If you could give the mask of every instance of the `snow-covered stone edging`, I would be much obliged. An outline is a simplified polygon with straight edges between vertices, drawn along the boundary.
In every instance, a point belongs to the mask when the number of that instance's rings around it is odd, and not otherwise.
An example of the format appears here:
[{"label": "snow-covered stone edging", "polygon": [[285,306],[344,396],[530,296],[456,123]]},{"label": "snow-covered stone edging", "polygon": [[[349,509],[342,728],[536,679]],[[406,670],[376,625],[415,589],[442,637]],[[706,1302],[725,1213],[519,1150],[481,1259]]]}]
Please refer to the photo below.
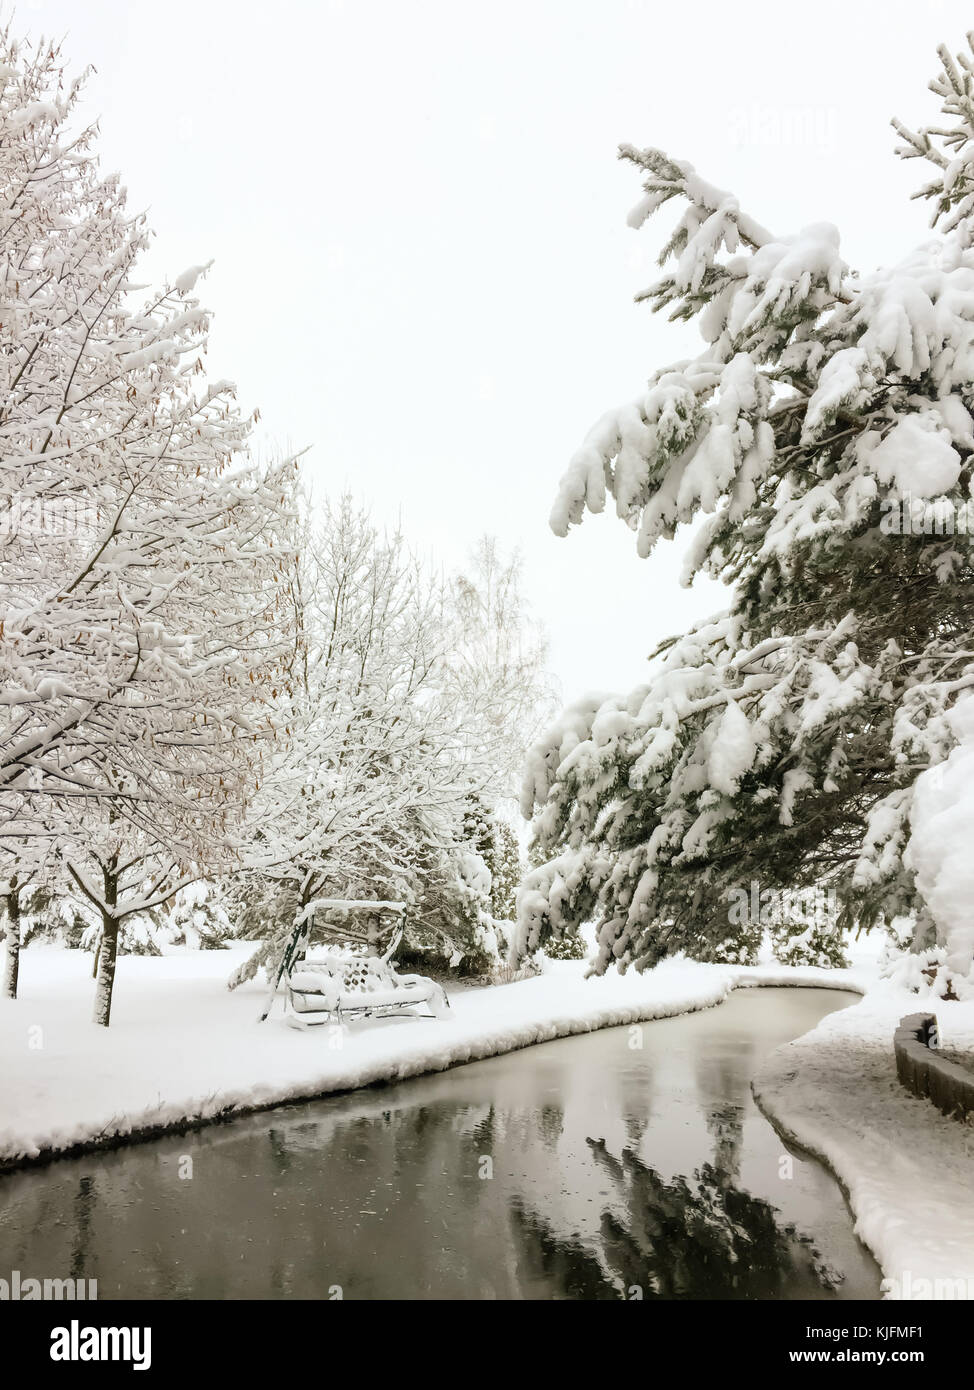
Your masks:
[{"label": "snow-covered stone edging", "polygon": [[0,1166],[9,1167],[205,1124],[273,1106],[437,1071],[568,1035],[667,1017],[718,1005],[735,986],[794,985],[860,990],[866,988],[855,972],[789,968],[715,966],[675,960],[648,974],[585,980],[583,962],[552,962],[539,978],[489,989],[455,991],[450,1022],[403,1017],[350,1024],[344,1034],[326,1027],[303,1033],[285,1027],[279,1007],[264,1026],[254,1022],[264,990],[255,984],[232,993],[223,988],[233,952],[196,953],[159,959],[122,958],[112,1026],[107,1031],[90,1025],[90,981],[83,976],[88,959],[79,952],[26,951],[20,1000],[0,1002],[0,1053],[5,1058],[0,1084]]},{"label": "snow-covered stone edging", "polygon": [[894,1034],[893,1044],[898,1078],[904,1087],[919,1098],[928,1100],[945,1114],[962,1120],[974,1114],[974,1073],[943,1055],[929,1041],[936,1020],[934,1014],[912,1014],[901,1020]]},{"label": "snow-covered stone edging", "polygon": [[[892,1034],[905,1014],[917,1011],[917,995],[880,984],[857,1005],[827,1016],[813,1031],[775,1051],[760,1067],[752,1087],[759,1105],[785,1137],[826,1163],[846,1192],[859,1238],[870,1248],[882,1268],[884,1296],[893,1299],[974,1298],[974,1128],[939,1114],[931,1104],[906,1092],[897,1078]],[[969,1033],[974,1016],[974,1005],[937,1001],[936,1010],[943,1041]]]}]

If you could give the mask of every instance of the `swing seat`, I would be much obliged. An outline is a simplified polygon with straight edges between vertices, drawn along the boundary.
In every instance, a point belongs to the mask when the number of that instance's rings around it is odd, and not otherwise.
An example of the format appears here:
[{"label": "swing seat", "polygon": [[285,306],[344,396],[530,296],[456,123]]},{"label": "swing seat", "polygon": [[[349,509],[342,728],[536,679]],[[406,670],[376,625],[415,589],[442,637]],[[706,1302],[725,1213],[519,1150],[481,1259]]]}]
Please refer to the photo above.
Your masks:
[{"label": "swing seat", "polygon": [[414,974],[400,975],[389,960],[369,957],[332,957],[297,963],[286,979],[286,999],[291,1026],[304,1027],[333,1020],[339,1022],[351,1018],[391,1014],[423,1003],[435,1018],[449,1017],[450,1007],[445,991],[434,980]]}]

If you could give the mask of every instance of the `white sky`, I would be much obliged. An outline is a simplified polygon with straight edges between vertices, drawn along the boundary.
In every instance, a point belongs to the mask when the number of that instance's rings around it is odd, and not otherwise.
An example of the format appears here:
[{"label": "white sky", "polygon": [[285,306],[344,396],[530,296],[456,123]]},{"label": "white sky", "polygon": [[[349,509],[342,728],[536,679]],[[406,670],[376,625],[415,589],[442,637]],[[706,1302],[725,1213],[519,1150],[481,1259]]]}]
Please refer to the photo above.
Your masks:
[{"label": "white sky", "polygon": [[863,270],[898,257],[925,235],[926,205],[906,201],[923,170],[893,158],[892,113],[912,125],[937,121],[937,102],[927,90],[940,40],[957,50],[974,12],[959,0],[724,4],[654,4],[647,0],[318,0],[164,0],[20,0],[15,27],[60,38],[73,64],[95,64],[86,102],[101,118],[103,164],[122,171],[134,207],[148,207],[157,238],[149,271],[160,276],[215,257],[202,297],[216,312],[209,369],[238,383],[241,403],[260,406],[265,437],[282,448],[312,445],[306,464],[318,492],[350,486],[385,519],[401,514],[411,540],[452,570],[484,530],[525,553],[528,596],[552,637],[552,664],[568,700],[590,689],[626,688],[642,679],[645,656],[656,640],[723,605],[716,585],[676,588],[676,547],[639,562],[631,535],[613,515],[589,518],[564,541],[548,532],[547,515],[559,475],[586,430],[605,409],[633,396],[652,369],[699,350],[694,328],[655,318],[631,296],[650,282],[671,215],[633,233],[624,221],[640,190],[634,170],[615,161],[618,142],[659,145],[737,195],[747,211],[781,234],[824,219],[840,225],[846,259]]}]

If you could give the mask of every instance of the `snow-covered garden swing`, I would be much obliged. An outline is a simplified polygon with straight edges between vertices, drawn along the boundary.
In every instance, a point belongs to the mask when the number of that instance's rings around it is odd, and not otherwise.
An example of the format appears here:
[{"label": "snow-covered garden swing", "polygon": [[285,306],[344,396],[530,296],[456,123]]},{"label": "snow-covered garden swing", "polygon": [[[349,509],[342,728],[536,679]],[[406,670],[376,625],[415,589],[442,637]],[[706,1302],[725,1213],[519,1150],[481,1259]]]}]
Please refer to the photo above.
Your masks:
[{"label": "snow-covered garden swing", "polygon": [[[425,1004],[434,1018],[448,1017],[451,1008],[443,987],[425,976],[397,973],[393,956],[404,934],[405,903],[368,900],[318,899],[308,904],[297,918],[278,965],[260,1021],[267,1019],[281,984],[285,989],[285,1019],[291,1027],[302,1028],[363,1017],[390,1015],[418,1004]],[[373,918],[386,918],[394,923],[391,941],[381,955],[326,954],[307,959],[312,923],[317,910],[344,914],[367,913]],[[364,934],[326,924],[340,939],[375,947],[377,933]]]}]

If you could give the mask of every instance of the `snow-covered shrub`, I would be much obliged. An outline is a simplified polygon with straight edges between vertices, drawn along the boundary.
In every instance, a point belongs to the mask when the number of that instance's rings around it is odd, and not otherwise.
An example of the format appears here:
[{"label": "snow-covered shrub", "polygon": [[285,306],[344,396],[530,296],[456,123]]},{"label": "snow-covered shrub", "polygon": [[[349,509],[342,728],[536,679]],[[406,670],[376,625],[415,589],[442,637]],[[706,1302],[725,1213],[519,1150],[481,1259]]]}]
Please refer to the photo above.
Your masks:
[{"label": "snow-covered shrub", "polygon": [[132,914],[123,922],[120,934],[118,947],[120,954],[143,956],[161,956],[159,938],[166,936],[165,929],[158,919],[147,914]]},{"label": "snow-covered shrub", "polygon": [[974,982],[968,977],[960,976],[952,969],[946,949],[942,946],[929,946],[918,950],[913,942],[902,946],[891,939],[880,961],[880,974],[898,987],[917,993],[923,999],[974,999]]},{"label": "snow-covered shrub", "polygon": [[788,966],[813,966],[823,968],[848,968],[850,964],[846,951],[844,935],[835,925],[824,922],[812,922],[807,924],[799,923],[780,923],[771,929],[772,948],[775,959]]},{"label": "snow-covered shrub", "polygon": [[59,891],[54,891],[45,883],[40,883],[22,894],[21,908],[22,942],[25,947],[37,939],[72,949],[80,948],[85,932],[95,920],[91,907],[82,900]]},{"label": "snow-covered shrub", "polygon": [[232,929],[228,912],[213,885],[200,882],[183,889],[172,901],[165,916],[165,932],[168,943],[200,950],[226,949]]},{"label": "snow-covered shrub", "polygon": [[718,940],[699,947],[697,955],[693,958],[712,963],[744,965],[757,964],[762,936],[760,930],[754,931],[743,930]]},{"label": "snow-covered shrub", "polygon": [[553,938],[548,940],[543,947],[543,952],[546,957],[552,960],[583,960],[587,957],[588,951],[586,944],[578,929],[568,932],[557,939]]},{"label": "snow-covered shrub", "polygon": [[511,984],[536,977],[543,972],[539,952],[536,956],[532,956],[517,964],[505,962],[495,968],[491,976],[491,984]]},{"label": "snow-covered shrub", "polygon": [[90,920],[79,907],[69,902],[64,902],[57,910],[28,916],[24,921],[23,943],[25,947],[36,940],[50,941],[69,949],[80,949],[85,932],[91,925]]}]

